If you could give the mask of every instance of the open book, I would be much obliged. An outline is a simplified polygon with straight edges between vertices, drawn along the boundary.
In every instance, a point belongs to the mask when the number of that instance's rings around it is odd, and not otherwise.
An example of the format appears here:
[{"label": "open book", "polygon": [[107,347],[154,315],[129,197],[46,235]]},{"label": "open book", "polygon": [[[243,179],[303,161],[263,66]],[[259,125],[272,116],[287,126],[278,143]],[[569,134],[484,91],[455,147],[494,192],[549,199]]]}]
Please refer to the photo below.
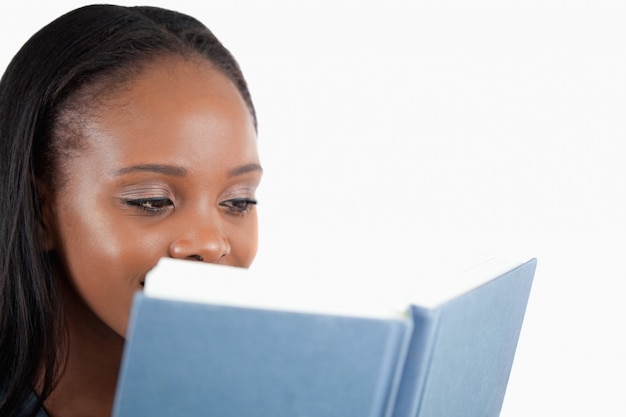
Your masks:
[{"label": "open book", "polygon": [[278,417],[282,416],[351,417],[499,416],[535,271],[536,261],[510,262],[487,256],[469,262],[465,268],[431,271],[431,279],[397,280],[356,280],[327,277],[304,279],[294,276],[259,276],[255,271],[189,261],[162,259],[146,278],[145,290],[135,296],[114,408],[114,417],[192,415],[228,417]]}]

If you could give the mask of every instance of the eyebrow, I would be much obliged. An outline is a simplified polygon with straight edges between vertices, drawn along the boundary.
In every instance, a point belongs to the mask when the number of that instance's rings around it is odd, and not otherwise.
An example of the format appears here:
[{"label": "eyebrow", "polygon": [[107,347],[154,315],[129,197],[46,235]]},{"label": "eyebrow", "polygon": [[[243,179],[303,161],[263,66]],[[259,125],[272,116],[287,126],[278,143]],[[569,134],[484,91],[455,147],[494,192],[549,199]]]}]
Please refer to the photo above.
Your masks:
[{"label": "eyebrow", "polygon": [[187,173],[186,169],[182,167],[172,165],[154,164],[139,164],[141,165],[136,165],[119,169],[120,170],[115,171],[114,175],[119,176],[135,172],[151,172],[174,176],[179,177],[184,177]]},{"label": "eyebrow", "polygon": [[257,164],[253,163],[234,168],[229,173],[229,177],[232,177],[245,174],[251,172],[256,172],[254,171],[262,172],[263,170],[261,166]]},{"label": "eyebrow", "polygon": [[[185,168],[173,165],[155,164],[142,164],[118,169],[113,175],[118,176],[136,172],[151,172],[180,177],[186,176],[187,172]],[[228,176],[231,177],[247,174],[247,173],[256,171],[261,172],[263,171],[262,167],[257,164],[253,163],[234,168],[228,172]]]}]

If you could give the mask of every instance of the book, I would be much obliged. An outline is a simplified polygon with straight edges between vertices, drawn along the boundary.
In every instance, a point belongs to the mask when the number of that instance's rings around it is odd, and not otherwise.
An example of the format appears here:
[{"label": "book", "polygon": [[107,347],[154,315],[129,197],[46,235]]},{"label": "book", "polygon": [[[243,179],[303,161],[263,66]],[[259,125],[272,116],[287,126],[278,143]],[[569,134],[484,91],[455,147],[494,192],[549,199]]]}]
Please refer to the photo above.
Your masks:
[{"label": "book", "polygon": [[536,268],[536,259],[513,263],[486,256],[455,272],[439,268],[438,290],[430,292],[412,282],[433,283],[428,279],[399,281],[334,279],[328,276],[315,279],[281,275],[259,276],[255,271],[189,261],[162,259],[147,276],[144,291],[135,295],[114,405],[113,417],[193,415],[228,417],[306,417],[445,417],[499,416]]}]

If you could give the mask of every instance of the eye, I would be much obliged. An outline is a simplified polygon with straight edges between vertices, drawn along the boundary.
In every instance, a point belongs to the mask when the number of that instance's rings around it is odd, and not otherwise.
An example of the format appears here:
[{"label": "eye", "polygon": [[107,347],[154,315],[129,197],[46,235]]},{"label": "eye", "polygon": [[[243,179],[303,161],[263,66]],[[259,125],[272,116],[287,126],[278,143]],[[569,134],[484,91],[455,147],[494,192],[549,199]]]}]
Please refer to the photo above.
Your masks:
[{"label": "eye", "polygon": [[124,202],[127,205],[135,208],[139,210],[147,212],[151,214],[162,214],[167,210],[174,207],[174,203],[169,198],[161,197],[155,197],[153,198],[129,199],[125,199]]},{"label": "eye", "polygon": [[226,208],[231,212],[235,214],[243,215],[249,213],[257,203],[257,201],[253,199],[245,198],[236,198],[220,202],[219,205]]}]

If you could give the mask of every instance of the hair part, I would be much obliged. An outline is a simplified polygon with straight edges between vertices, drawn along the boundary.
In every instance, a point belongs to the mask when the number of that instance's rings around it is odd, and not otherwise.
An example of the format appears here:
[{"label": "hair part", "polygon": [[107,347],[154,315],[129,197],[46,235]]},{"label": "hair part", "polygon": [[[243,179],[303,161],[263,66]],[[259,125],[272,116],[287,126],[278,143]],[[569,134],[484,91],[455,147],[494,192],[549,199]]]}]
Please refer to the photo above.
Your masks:
[{"label": "hair part", "polygon": [[[12,60],[0,82],[0,224],[0,416],[22,415],[29,408],[33,416],[52,390],[64,364],[63,347],[66,339],[61,298],[52,270],[51,255],[41,249],[38,227],[41,221],[40,197],[37,191],[37,183],[42,181],[53,187],[57,187],[64,181],[59,166],[63,160],[86,146],[80,134],[88,118],[88,112],[114,88],[135,77],[143,66],[164,55],[179,55],[183,57],[205,59],[232,81],[240,93],[250,112],[255,128],[257,124],[254,106],[240,67],[231,54],[204,24],[187,15],[155,7],[128,7],[109,5],[91,5],[74,10],[53,21],[31,37]],[[37,390],[38,400],[32,404],[33,390]]]}]

